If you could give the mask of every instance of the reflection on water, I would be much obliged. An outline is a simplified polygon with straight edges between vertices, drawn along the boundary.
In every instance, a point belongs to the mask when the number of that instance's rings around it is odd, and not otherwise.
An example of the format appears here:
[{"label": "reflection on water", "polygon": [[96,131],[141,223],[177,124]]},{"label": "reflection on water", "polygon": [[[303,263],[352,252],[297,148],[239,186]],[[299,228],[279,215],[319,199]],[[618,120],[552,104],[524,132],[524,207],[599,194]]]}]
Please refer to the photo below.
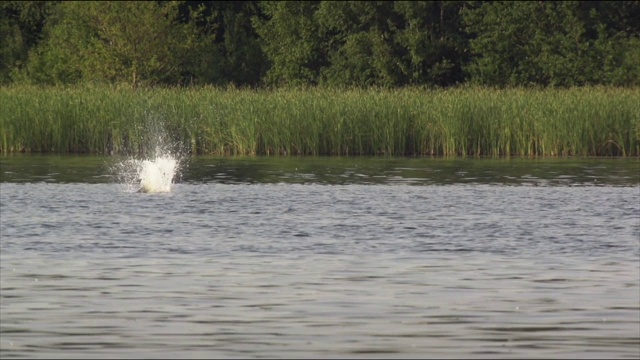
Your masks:
[{"label": "reflection on water", "polygon": [[636,185],[640,183],[640,159],[551,159],[540,160],[524,159],[489,159],[369,158],[287,158],[268,161],[252,158],[237,160],[202,158],[196,158],[186,181],[195,182],[204,182],[213,181],[227,183],[280,183],[363,184],[393,184],[400,183],[416,185],[436,185],[462,183],[471,184],[541,185]]},{"label": "reflection on water", "polygon": [[[438,185],[459,183],[474,184],[530,185],[537,186],[557,185],[634,186],[640,184],[640,158],[625,159],[613,158],[527,159],[456,159],[434,158],[383,158],[361,157],[342,158],[330,157],[246,157],[242,158],[206,157],[191,157],[183,160],[182,171],[176,181],[195,184],[211,182],[222,183],[284,183],[351,184],[387,184]],[[66,156],[15,156],[0,157],[0,182],[18,182],[111,183],[118,180],[114,165],[123,162],[122,157]]]},{"label": "reflection on water", "polygon": [[260,159],[191,158],[171,192],[158,194],[128,193],[109,171],[110,157],[0,157],[0,356],[4,358],[283,358],[640,358],[640,178],[637,160],[480,160],[336,158]]}]

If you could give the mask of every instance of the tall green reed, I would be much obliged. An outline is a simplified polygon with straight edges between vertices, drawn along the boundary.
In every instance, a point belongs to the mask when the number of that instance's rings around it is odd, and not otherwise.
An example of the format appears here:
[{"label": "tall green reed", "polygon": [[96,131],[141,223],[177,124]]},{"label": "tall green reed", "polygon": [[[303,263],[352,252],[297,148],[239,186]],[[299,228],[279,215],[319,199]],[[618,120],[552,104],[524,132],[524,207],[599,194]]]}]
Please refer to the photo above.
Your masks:
[{"label": "tall green reed", "polygon": [[0,149],[3,153],[30,152],[128,154],[148,152],[160,134],[186,152],[197,154],[238,155],[360,155],[527,156],[640,156],[640,89],[593,87],[562,89],[517,89],[501,90],[469,87],[443,90],[407,89],[356,89],[342,90],[326,88],[261,90],[222,89],[211,87],[180,89],[176,88],[132,89],[125,87],[90,86],[56,87],[8,86],[0,89]]}]

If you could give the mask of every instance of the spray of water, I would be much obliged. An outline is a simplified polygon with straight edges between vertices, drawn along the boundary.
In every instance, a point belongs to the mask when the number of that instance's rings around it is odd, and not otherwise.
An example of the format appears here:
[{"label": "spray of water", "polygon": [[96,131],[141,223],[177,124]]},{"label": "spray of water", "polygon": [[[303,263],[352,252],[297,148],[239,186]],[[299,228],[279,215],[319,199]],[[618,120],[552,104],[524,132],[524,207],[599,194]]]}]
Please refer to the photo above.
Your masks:
[{"label": "spray of water", "polygon": [[138,161],[137,164],[137,177],[139,181],[139,189],[138,191],[147,193],[162,192],[170,192],[174,176],[177,169],[177,165],[178,163],[176,159],[167,155],[159,155],[155,159]]},{"label": "spray of water", "polygon": [[125,186],[125,191],[129,192],[156,193],[163,193],[170,192],[173,184],[179,175],[184,156],[182,156],[178,144],[172,144],[166,135],[156,127],[154,136],[149,137],[149,144],[140,155],[122,160],[113,166],[113,170],[117,175],[119,182]]}]

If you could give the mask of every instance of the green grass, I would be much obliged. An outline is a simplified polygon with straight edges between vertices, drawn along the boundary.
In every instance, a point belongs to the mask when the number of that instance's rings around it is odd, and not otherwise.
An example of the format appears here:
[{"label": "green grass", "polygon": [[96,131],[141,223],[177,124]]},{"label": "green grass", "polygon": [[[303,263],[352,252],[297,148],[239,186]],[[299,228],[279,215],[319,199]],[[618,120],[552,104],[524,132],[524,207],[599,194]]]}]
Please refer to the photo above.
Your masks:
[{"label": "green grass", "polygon": [[249,90],[206,88],[162,88],[134,90],[120,87],[54,87],[11,86],[0,88],[0,152],[29,152],[120,154],[140,153],[147,150],[157,133],[163,132],[184,149],[195,154],[230,155],[394,155],[491,156],[640,156],[640,89],[593,87],[562,89],[520,89],[498,90],[482,88],[461,88],[445,90],[395,89],[340,90],[319,88],[305,89]]}]

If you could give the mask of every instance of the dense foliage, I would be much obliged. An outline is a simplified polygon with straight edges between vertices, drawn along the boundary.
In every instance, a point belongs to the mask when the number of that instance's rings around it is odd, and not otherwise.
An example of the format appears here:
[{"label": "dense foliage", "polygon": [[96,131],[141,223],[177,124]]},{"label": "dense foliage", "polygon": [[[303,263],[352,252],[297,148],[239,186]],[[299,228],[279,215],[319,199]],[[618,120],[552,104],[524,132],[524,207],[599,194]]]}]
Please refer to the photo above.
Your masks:
[{"label": "dense foliage", "polygon": [[593,85],[636,86],[640,84],[640,7],[640,1],[531,1],[523,2],[501,1],[142,1],[2,1],[0,5],[0,84],[19,83],[42,84],[122,83],[134,86],[165,85],[306,86],[315,85],[359,87],[378,86],[384,87],[413,86],[444,87],[468,83],[500,87],[527,86],[570,86]]},{"label": "dense foliage", "polygon": [[80,85],[71,87],[10,85],[3,87],[0,99],[0,153],[29,152],[120,154],[143,154],[158,133],[166,132],[178,147],[195,154],[226,155],[381,155],[403,156],[640,156],[640,88],[580,87],[565,89],[495,89],[468,87],[431,90],[410,87],[389,89],[334,89],[322,87],[303,89],[222,89],[210,86],[182,88],[157,87],[132,89],[128,86],[106,86]]}]

